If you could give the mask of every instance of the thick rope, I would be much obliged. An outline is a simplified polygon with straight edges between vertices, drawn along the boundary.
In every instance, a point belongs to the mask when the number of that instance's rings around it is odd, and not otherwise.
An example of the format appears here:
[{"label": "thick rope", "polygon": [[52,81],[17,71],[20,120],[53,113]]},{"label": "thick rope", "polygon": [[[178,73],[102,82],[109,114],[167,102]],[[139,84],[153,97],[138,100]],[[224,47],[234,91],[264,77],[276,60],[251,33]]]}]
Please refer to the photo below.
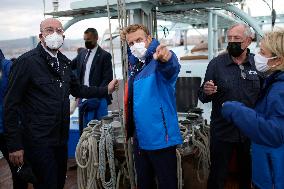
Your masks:
[{"label": "thick rope", "polygon": [[[202,134],[200,130],[201,129],[197,129],[194,127],[192,127],[192,142],[195,147],[197,147],[198,151],[199,152],[197,156],[198,156],[197,176],[198,181],[202,183],[203,181],[204,183],[207,178],[209,173],[210,160],[209,143],[209,142],[207,134]],[[201,179],[200,172],[201,169],[203,173],[203,179]]]},{"label": "thick rope", "polygon": [[182,163],[181,155],[178,149],[176,150],[177,160],[177,169],[178,185],[178,189],[182,189],[183,185],[182,172],[182,165],[181,161]]},{"label": "thick rope", "polygon": [[98,188],[96,180],[98,168],[98,163],[97,144],[97,140],[94,135],[94,131],[92,127],[88,126],[89,127],[85,128],[79,141],[76,147],[75,158],[76,156],[76,161],[78,166],[77,173],[77,177],[78,189],[89,189]]},{"label": "thick rope", "polygon": [[[100,130],[101,131],[101,135],[99,145],[99,171],[100,179],[102,183],[102,186],[106,189],[115,189],[116,183],[116,179],[115,164],[114,160],[113,143],[113,135],[112,128],[111,124],[106,124],[102,126]],[[108,163],[109,165],[110,173],[111,177],[109,181],[106,181],[105,175],[106,171],[106,160],[105,158],[107,154]]]}]

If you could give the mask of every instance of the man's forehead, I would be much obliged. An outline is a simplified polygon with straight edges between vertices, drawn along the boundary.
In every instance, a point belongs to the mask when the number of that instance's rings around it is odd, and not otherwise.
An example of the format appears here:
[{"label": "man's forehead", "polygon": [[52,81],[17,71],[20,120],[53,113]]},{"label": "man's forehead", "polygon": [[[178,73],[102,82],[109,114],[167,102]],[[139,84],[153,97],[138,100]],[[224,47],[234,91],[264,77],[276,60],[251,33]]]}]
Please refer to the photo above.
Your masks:
[{"label": "man's forehead", "polygon": [[126,34],[126,39],[133,38],[133,39],[141,37],[146,36],[145,32],[143,30],[139,29],[137,31]]},{"label": "man's forehead", "polygon": [[62,28],[62,24],[57,20],[47,20],[42,22],[42,27],[45,28],[51,27]]},{"label": "man's forehead", "polygon": [[237,33],[241,35],[245,32],[245,28],[244,27],[240,25],[241,26],[236,26],[232,28],[228,31],[228,34],[235,33]]},{"label": "man's forehead", "polygon": [[91,33],[84,33],[84,39],[93,39],[94,35]]}]

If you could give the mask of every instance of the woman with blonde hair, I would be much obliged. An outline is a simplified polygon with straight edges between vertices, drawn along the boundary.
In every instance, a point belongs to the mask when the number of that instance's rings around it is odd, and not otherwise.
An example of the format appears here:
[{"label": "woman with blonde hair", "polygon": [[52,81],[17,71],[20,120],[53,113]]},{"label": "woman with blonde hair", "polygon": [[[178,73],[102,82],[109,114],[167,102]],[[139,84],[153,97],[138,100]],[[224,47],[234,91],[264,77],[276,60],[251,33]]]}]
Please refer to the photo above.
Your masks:
[{"label": "woman with blonde hair", "polygon": [[223,117],[232,122],[246,135],[252,140],[252,181],[256,189],[284,189],[284,30],[279,30],[281,31],[270,32],[265,35],[261,42],[260,51],[254,56],[256,68],[259,72],[263,72],[266,76],[262,90],[256,105],[254,109],[249,108],[239,102],[224,102],[222,110]]}]

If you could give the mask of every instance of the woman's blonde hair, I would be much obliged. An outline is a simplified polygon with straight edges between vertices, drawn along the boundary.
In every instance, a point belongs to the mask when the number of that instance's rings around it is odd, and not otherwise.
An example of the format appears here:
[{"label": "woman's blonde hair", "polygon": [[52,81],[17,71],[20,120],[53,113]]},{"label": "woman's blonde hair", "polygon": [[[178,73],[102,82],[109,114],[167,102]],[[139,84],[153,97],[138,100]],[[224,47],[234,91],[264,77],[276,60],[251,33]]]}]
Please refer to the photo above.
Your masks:
[{"label": "woman's blonde hair", "polygon": [[284,71],[284,29],[279,30],[266,33],[263,38],[261,43],[266,49],[272,53],[272,56],[276,56],[280,58],[281,58],[282,64],[279,65],[271,69],[272,71],[279,70]]}]

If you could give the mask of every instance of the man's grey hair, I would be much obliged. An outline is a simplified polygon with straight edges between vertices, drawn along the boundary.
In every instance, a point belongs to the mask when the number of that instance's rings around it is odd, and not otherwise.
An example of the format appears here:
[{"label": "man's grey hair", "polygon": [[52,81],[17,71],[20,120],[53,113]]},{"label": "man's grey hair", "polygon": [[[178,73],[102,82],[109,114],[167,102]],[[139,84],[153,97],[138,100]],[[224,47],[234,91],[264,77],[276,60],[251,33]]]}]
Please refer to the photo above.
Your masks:
[{"label": "man's grey hair", "polygon": [[253,36],[253,34],[251,30],[249,25],[242,23],[237,23],[233,25],[228,28],[228,32],[229,31],[235,27],[239,26],[243,26],[245,29],[244,34],[247,38],[248,37],[252,38]]}]

